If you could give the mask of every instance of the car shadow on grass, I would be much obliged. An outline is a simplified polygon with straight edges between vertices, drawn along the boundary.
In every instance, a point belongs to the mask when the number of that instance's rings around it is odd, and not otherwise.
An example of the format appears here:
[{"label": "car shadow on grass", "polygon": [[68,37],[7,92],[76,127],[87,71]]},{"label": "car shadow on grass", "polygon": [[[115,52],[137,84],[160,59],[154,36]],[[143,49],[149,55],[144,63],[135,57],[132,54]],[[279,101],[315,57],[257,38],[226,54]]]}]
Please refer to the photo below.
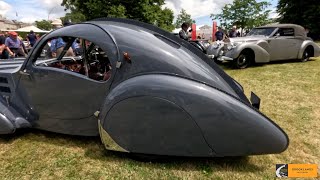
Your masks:
[{"label": "car shadow on grass", "polygon": [[148,167],[148,168],[152,167],[158,169],[166,169],[170,170],[183,171],[200,171],[205,174],[210,174],[214,172],[223,172],[227,171],[242,172],[258,172],[263,170],[264,168],[256,165],[250,162],[250,157],[247,156],[243,157],[214,157],[210,158],[188,157],[161,156],[146,156],[146,160],[144,156],[136,156],[131,154],[109,151],[105,151],[106,156],[113,156],[121,158],[125,158],[125,160],[129,160],[132,164],[141,167]]},{"label": "car shadow on grass", "polygon": [[128,168],[132,167],[137,168],[146,168],[178,170],[200,171],[205,174],[209,175],[214,172],[220,171],[253,172],[261,171],[262,167],[252,164],[249,157],[235,157],[213,158],[199,158],[179,157],[157,156],[148,156],[125,153],[110,151],[106,150],[102,144],[99,137],[87,137],[66,135],[33,129],[27,129],[23,130],[19,130],[13,134],[0,136],[0,144],[5,144],[12,143],[16,140],[24,140],[39,143],[45,147],[46,144],[54,145],[60,147],[73,148],[77,149],[80,148],[84,150],[83,157],[107,163],[124,163]]}]

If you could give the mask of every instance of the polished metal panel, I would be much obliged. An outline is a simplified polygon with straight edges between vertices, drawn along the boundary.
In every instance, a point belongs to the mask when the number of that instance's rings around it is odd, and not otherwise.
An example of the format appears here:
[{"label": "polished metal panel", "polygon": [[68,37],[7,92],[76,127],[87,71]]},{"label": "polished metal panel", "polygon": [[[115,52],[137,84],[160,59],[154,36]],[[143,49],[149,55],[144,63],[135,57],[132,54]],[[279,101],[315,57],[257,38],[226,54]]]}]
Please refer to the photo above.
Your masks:
[{"label": "polished metal panel", "polygon": [[101,140],[104,145],[106,149],[116,151],[124,152],[128,152],[128,151],[119,146],[111,137],[108,133],[109,132],[105,131],[101,125],[100,119],[98,122],[99,132]]},{"label": "polished metal panel", "polygon": [[281,37],[274,37],[270,38],[270,44],[269,42],[270,48],[270,55],[271,55],[270,59],[271,61],[280,60],[297,59],[299,50],[300,50],[301,45],[303,42],[304,41],[300,39],[296,39],[293,37],[279,36]]},{"label": "polished metal panel", "polygon": [[132,64],[123,63],[121,70],[113,83],[114,87],[119,83],[124,80],[139,74],[146,74],[156,72],[175,74],[182,77],[189,78],[204,82],[228,92],[237,96],[249,103],[242,91],[238,88],[233,79],[229,76],[217,65],[203,53],[189,43],[168,32],[149,24],[127,19],[105,18],[99,20],[95,20],[87,23],[94,23],[98,24],[112,35],[115,40],[121,52],[128,52],[131,56]]},{"label": "polished metal panel", "polygon": [[15,129],[14,125],[4,114],[0,113],[0,134],[9,134],[14,132],[16,128]]},{"label": "polished metal panel", "polygon": [[103,121],[103,127],[114,140],[123,148],[133,153],[138,153],[160,155],[187,156],[206,157],[216,155],[206,142],[205,138],[203,136],[201,129],[188,113],[176,104],[166,99],[147,95],[143,96],[132,96],[114,104]]},{"label": "polished metal panel", "polygon": [[[283,130],[268,118],[262,114],[256,109],[232,95],[201,83],[183,78],[166,75],[155,74],[151,75],[144,75],[135,77],[123,82],[111,91],[106,100],[101,113],[100,117],[108,117],[108,112],[112,111],[115,104],[131,97],[137,97],[144,96],[165,99],[175,104],[190,114],[190,115],[200,128],[208,144],[216,154],[214,156],[237,156],[255,154],[279,153],[283,151],[287,148],[289,141],[287,136]],[[118,115],[120,122],[124,119],[132,119],[133,122],[135,118],[131,113],[127,113],[126,108],[120,108]],[[148,113],[158,114],[159,108],[150,108]],[[108,118],[102,124],[104,128],[109,126]],[[143,101],[143,105],[147,107],[150,101]],[[136,108],[132,105],[132,109],[128,109],[129,112]],[[128,123],[122,123],[117,126],[123,126]],[[139,116],[142,122],[144,121],[143,116]],[[137,123],[137,128],[143,124]],[[117,137],[121,139],[120,133]],[[180,127],[184,127],[183,122]],[[155,139],[155,141],[160,141],[160,139]]]}]

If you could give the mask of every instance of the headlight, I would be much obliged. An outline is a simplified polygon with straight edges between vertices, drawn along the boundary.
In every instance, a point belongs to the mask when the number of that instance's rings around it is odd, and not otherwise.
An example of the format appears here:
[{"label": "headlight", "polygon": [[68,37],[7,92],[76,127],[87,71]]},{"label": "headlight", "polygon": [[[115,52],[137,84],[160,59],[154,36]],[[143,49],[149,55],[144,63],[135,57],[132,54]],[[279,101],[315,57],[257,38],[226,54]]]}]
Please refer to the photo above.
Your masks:
[{"label": "headlight", "polygon": [[231,50],[235,48],[243,42],[238,42],[234,43],[232,42],[228,44],[227,47],[228,50]]},{"label": "headlight", "polygon": [[204,48],[207,49],[210,45],[210,43],[203,43]]},{"label": "headlight", "polygon": [[232,44],[228,44],[227,48],[229,51],[233,49],[234,48],[236,47]]},{"label": "headlight", "polygon": [[215,41],[213,45],[214,50],[215,49],[218,49],[222,43],[219,41]]},{"label": "headlight", "polygon": [[219,48],[219,44],[218,43],[214,43],[212,47],[215,49],[218,49]]},{"label": "headlight", "polygon": [[224,55],[224,51],[222,49],[219,53],[219,56],[223,56]]}]

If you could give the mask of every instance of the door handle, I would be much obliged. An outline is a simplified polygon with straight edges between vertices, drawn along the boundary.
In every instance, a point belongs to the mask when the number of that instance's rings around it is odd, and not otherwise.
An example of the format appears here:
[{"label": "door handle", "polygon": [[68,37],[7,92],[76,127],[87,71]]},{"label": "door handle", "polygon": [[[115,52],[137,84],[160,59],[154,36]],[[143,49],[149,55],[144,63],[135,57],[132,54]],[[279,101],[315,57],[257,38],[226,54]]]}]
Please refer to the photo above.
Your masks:
[{"label": "door handle", "polygon": [[21,75],[30,76],[30,73],[27,72],[26,69],[22,71],[19,71],[19,72]]}]

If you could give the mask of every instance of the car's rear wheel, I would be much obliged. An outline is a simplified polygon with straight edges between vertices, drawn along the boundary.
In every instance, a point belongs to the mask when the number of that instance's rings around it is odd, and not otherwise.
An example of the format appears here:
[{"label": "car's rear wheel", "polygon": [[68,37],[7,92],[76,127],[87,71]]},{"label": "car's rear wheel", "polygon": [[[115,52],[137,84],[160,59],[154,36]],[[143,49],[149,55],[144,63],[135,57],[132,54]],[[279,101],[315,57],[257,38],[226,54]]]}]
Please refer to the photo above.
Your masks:
[{"label": "car's rear wheel", "polygon": [[254,56],[252,52],[248,50],[243,50],[245,51],[242,51],[238,57],[239,58],[234,59],[234,67],[239,69],[243,69],[248,67],[253,61]]},{"label": "car's rear wheel", "polygon": [[307,62],[310,58],[311,57],[313,56],[313,48],[310,46],[309,46],[304,50],[303,55],[301,61],[302,62]]}]

